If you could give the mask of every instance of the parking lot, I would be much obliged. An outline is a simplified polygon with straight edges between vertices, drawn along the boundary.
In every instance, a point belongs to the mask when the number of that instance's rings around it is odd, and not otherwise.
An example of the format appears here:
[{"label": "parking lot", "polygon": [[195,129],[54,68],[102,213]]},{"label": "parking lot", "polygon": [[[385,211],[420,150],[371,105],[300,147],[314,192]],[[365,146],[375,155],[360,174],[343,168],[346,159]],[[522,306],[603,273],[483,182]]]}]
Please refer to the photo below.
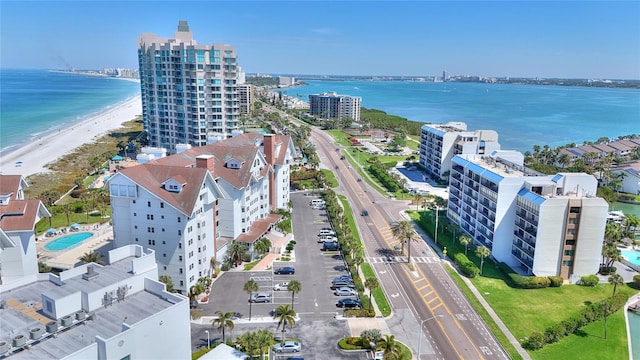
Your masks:
[{"label": "parking lot", "polygon": [[[252,323],[238,322],[234,331],[236,337],[242,332],[259,328],[273,328],[275,333],[275,325],[270,319],[276,307],[283,304],[291,304],[291,292],[284,290],[274,292],[273,287],[277,284],[295,279],[301,283],[302,290],[295,294],[294,308],[300,319],[290,334],[303,343],[302,356],[312,359],[326,351],[325,346],[335,353],[332,358],[359,358],[352,355],[347,356],[339,352],[335,345],[340,337],[350,335],[346,321],[333,319],[337,314],[341,314],[345,310],[336,306],[338,300],[345,297],[336,296],[330,287],[333,279],[338,276],[347,274],[345,262],[338,251],[321,251],[322,243],[317,240],[321,229],[331,227],[324,209],[313,208],[310,204],[311,200],[321,198],[301,193],[291,194],[294,208],[292,221],[296,244],[292,261],[274,261],[272,269],[264,271],[231,271],[224,274],[213,283],[209,303],[199,305],[198,309],[205,316],[213,316],[217,310],[237,313],[240,319],[249,319],[249,294],[243,291],[244,284],[251,278],[259,284],[259,292],[271,293],[271,303],[251,303],[251,316],[253,320],[262,319],[263,323]],[[194,325],[191,332],[196,332],[193,342],[194,349],[202,346],[197,334],[204,333],[205,328],[211,330],[211,325]],[[273,274],[273,270],[285,266],[295,267],[295,275],[281,275]],[[214,330],[211,334],[213,338],[220,335]],[[317,352],[307,351],[316,348]],[[324,332],[327,338],[321,337]]]}]

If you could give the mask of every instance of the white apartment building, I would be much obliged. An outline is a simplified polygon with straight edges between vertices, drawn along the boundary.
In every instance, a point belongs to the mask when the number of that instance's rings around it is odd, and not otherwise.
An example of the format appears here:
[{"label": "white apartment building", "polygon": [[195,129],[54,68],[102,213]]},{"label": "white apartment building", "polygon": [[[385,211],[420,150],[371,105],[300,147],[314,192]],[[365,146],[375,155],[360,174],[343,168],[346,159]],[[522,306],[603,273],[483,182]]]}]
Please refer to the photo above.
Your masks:
[{"label": "white apartment building", "polygon": [[47,273],[17,286],[0,285],[0,357],[8,359],[83,359],[185,359],[191,356],[189,312],[189,302],[186,297],[165,291],[165,285],[157,281],[158,271],[153,250],[144,250],[141,246],[131,245],[111,250],[108,255],[108,265],[87,264],[62,272],[58,275]]},{"label": "white apartment building", "polygon": [[[251,116],[252,114],[253,105],[255,100],[255,89],[254,85],[250,84],[239,84],[237,87],[238,91],[238,95],[239,107],[240,115],[247,116]],[[239,125],[242,126],[242,124]]]},{"label": "white apartment building", "polygon": [[35,225],[42,217],[51,217],[50,213],[39,199],[24,200],[24,189],[29,186],[22,175],[0,175],[0,285],[4,285],[22,281],[33,281],[38,273],[38,268],[35,229]]},{"label": "white apartment building", "polygon": [[347,95],[340,95],[334,92],[327,92],[325,93],[309,95],[309,104],[310,114],[325,119],[337,119],[350,118],[357,123],[360,119],[360,114],[361,98]]},{"label": "white apartment building", "polygon": [[247,243],[252,252],[252,244],[266,234],[281,217],[270,212],[278,208],[288,209],[290,198],[289,194],[290,184],[290,166],[295,156],[294,146],[290,135],[262,135],[257,133],[239,134],[232,138],[215,142],[206,146],[192,148],[178,154],[150,162],[150,164],[180,167],[193,167],[199,157],[210,156],[213,164],[208,168],[223,194],[218,204],[216,242],[217,259],[221,260],[228,243],[233,239]]},{"label": "white apartment building", "polygon": [[489,247],[493,258],[500,262],[504,262],[521,273],[529,275],[547,276],[556,275],[575,281],[582,276],[597,273],[599,265],[608,205],[605,200],[595,197],[598,182],[593,176],[581,173],[562,173],[555,175],[542,175],[522,166],[521,157],[514,151],[496,151],[491,156],[473,155],[457,155],[452,159],[447,216],[466,233],[473,237],[475,243]]},{"label": "white apartment building", "polygon": [[209,275],[213,269],[210,260],[215,257],[215,240],[217,236],[217,223],[218,202],[223,196],[223,192],[207,169],[211,166],[211,159],[202,158],[192,167],[160,166],[149,163],[124,169],[112,176],[108,181],[112,211],[112,217],[115,247],[130,245],[139,245],[146,249],[154,249],[160,275],[170,276],[176,290],[183,294],[188,294],[190,287],[195,284],[200,277]]},{"label": "white apartment building", "polygon": [[150,146],[166,148],[174,154],[176,144],[207,145],[208,134],[218,134],[225,138],[234,130],[239,129],[239,104],[237,86],[237,66],[235,50],[232,46],[224,44],[200,45],[195,41],[186,21],[180,21],[174,38],[161,38],[154,34],[144,33],[140,36],[138,43],[138,53],[144,127],[149,132]]},{"label": "white apartment building", "polygon": [[489,154],[493,151],[500,149],[497,132],[490,130],[481,130],[467,131],[467,125],[462,122],[451,122],[444,124],[427,124],[422,126],[421,130],[420,155],[419,164],[425,168],[428,174],[439,179],[445,180],[450,169],[451,161],[455,155],[466,154]]}]

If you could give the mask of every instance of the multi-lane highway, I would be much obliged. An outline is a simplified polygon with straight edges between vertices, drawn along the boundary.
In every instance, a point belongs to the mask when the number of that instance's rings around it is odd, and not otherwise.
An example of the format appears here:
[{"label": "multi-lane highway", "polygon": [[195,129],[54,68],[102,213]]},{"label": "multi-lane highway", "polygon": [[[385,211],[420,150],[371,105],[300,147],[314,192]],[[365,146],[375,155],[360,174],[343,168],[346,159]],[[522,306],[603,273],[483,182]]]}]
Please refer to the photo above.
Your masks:
[{"label": "multi-lane highway", "polygon": [[[439,256],[424,242],[412,243],[412,268],[406,264],[406,257],[394,256],[387,256],[398,242],[391,235],[390,224],[402,218],[401,211],[409,209],[407,201],[389,200],[378,193],[363,181],[356,181],[361,175],[345,160],[340,160],[341,152],[335,152],[337,146],[327,134],[317,129],[312,129],[312,140],[315,144],[322,165],[334,170],[340,184],[337,192],[347,197],[356,215],[361,215],[363,209],[367,211],[368,216],[356,216],[369,261],[379,278],[391,304],[394,314],[389,322],[404,330],[407,335],[407,341],[416,352],[420,351],[421,359],[501,359],[508,358],[505,352],[456,286],[443,266]],[[420,339],[420,324],[423,334]]]}]

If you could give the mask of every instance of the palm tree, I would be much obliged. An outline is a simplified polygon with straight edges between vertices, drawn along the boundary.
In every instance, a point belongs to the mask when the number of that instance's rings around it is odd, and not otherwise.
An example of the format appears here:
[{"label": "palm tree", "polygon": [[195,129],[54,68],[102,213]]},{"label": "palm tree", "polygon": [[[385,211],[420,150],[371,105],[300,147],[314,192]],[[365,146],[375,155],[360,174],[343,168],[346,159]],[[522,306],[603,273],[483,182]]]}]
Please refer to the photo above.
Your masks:
[{"label": "palm tree", "polygon": [[481,246],[477,248],[475,252],[478,257],[480,257],[481,261],[480,274],[482,274],[482,272],[484,260],[487,257],[491,254],[490,250],[486,247],[485,246]]},{"label": "palm tree", "polygon": [[302,287],[300,281],[294,279],[289,281],[287,288],[292,294],[291,307],[293,311],[294,299],[295,294],[300,292]]},{"label": "palm tree", "polygon": [[607,224],[606,223],[604,238],[610,243],[614,243],[620,240],[624,236],[624,232],[621,225],[615,222],[611,222]]},{"label": "palm tree", "polygon": [[265,254],[269,252],[271,248],[272,244],[270,240],[265,237],[263,237],[254,243],[254,250],[259,254]]},{"label": "palm tree", "polygon": [[95,251],[91,251],[93,252],[88,252],[83,255],[80,259],[82,262],[87,264],[89,263],[93,263],[102,264],[101,258],[102,256],[99,252]]},{"label": "palm tree", "polygon": [[70,215],[73,211],[70,204],[63,204],[63,205],[59,207],[59,209],[62,213],[66,215],[67,222],[67,226],[71,225],[70,224]]},{"label": "palm tree", "polygon": [[379,283],[376,277],[371,277],[367,278],[366,278],[364,286],[368,289],[369,289],[369,298],[370,302],[369,311],[371,311],[373,302],[372,292],[379,288]]},{"label": "palm tree", "polygon": [[192,302],[196,300],[197,296],[201,294],[205,291],[204,286],[200,283],[196,283],[195,285],[191,286],[189,293],[189,297]]},{"label": "palm tree", "polygon": [[399,343],[395,339],[394,335],[385,335],[385,339],[383,341],[381,348],[383,352],[383,360],[397,360],[401,358],[402,353],[402,349]]},{"label": "palm tree", "polygon": [[421,205],[421,200],[424,198],[423,195],[420,194],[416,192],[416,194],[414,196],[414,201],[416,204],[416,211],[418,210],[420,203]]},{"label": "palm tree", "polygon": [[466,257],[467,254],[467,248],[468,244],[472,241],[472,239],[469,235],[465,234],[461,234],[458,239],[458,240],[464,247],[465,253],[464,251]]},{"label": "palm tree", "polygon": [[173,292],[175,291],[173,287],[175,285],[173,285],[171,277],[167,275],[160,275],[158,279],[161,282],[165,284],[166,290],[168,292]]},{"label": "palm tree", "polygon": [[235,239],[229,246],[228,251],[227,249],[227,254],[232,263],[234,267],[242,263],[242,259],[245,252],[246,252],[247,248],[246,244],[240,242]]},{"label": "palm tree", "polygon": [[249,303],[250,309],[249,316],[249,320],[251,320],[252,308],[252,303],[251,298],[254,292],[256,292],[260,289],[256,281],[252,279],[249,279],[244,285],[243,290],[248,293],[249,293]]},{"label": "palm tree", "polygon": [[613,274],[608,278],[608,282],[614,286],[613,289],[612,297],[615,296],[616,289],[618,285],[622,285],[624,284],[624,280],[622,276],[618,274]]},{"label": "palm tree", "polygon": [[274,319],[279,320],[277,325],[276,330],[282,325],[282,343],[285,339],[286,325],[289,324],[291,330],[295,323],[295,319],[296,313],[290,306],[290,304],[284,304],[277,307],[274,314]]},{"label": "palm tree", "polygon": [[257,332],[249,332],[245,333],[236,339],[236,342],[241,346],[244,351],[249,354],[249,359],[253,359],[253,355],[255,350],[259,347],[257,343]]},{"label": "palm tree", "polygon": [[264,359],[264,353],[266,348],[269,349],[267,348],[271,345],[272,339],[273,337],[271,332],[267,329],[261,329],[256,332],[256,345],[260,350],[261,359]]},{"label": "palm tree", "polygon": [[404,246],[406,242],[408,245],[408,258],[407,262],[410,262],[411,257],[410,256],[411,248],[410,243],[417,240],[415,235],[415,231],[412,225],[409,221],[405,220],[401,220],[393,223],[391,227],[392,235],[401,242],[402,246],[402,251],[404,254]]},{"label": "palm tree", "polygon": [[212,325],[218,325],[217,329],[222,332],[222,342],[225,343],[225,329],[228,327],[231,332],[234,327],[234,323],[231,319],[235,316],[233,312],[224,312],[219,310],[214,313],[219,317],[211,321]]}]

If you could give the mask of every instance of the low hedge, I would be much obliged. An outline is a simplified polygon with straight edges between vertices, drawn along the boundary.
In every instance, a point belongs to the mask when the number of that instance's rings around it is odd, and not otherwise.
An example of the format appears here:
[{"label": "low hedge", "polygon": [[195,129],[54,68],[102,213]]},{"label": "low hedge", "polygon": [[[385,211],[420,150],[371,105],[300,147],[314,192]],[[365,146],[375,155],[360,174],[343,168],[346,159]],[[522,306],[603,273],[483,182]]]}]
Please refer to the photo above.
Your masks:
[{"label": "low hedge", "polygon": [[375,315],[375,311],[367,309],[350,309],[345,311],[345,316],[350,317],[374,317]]},{"label": "low hedge", "polygon": [[549,327],[542,333],[538,332],[533,332],[522,345],[529,350],[536,350],[540,349],[547,344],[555,343],[568,335],[577,332],[580,328],[604,317],[612,314],[622,308],[628,299],[628,296],[617,292],[613,297],[605,299],[597,303],[590,304],[577,315],[564,320]]},{"label": "low hedge", "polygon": [[563,285],[564,281],[564,279],[560,276],[549,276],[550,283],[550,287],[560,287]]},{"label": "low hedge", "polygon": [[580,285],[584,286],[595,287],[599,282],[599,278],[595,274],[593,275],[589,275],[581,277],[579,284]]},{"label": "low hedge", "polygon": [[605,266],[601,266],[599,270],[599,273],[603,275],[611,275],[616,273],[617,272],[617,268],[614,266],[609,266],[611,267]]},{"label": "low hedge", "polygon": [[454,256],[454,262],[456,265],[465,276],[472,278],[478,275],[480,270],[476,265],[467,258],[467,256],[462,253],[456,253]]}]

